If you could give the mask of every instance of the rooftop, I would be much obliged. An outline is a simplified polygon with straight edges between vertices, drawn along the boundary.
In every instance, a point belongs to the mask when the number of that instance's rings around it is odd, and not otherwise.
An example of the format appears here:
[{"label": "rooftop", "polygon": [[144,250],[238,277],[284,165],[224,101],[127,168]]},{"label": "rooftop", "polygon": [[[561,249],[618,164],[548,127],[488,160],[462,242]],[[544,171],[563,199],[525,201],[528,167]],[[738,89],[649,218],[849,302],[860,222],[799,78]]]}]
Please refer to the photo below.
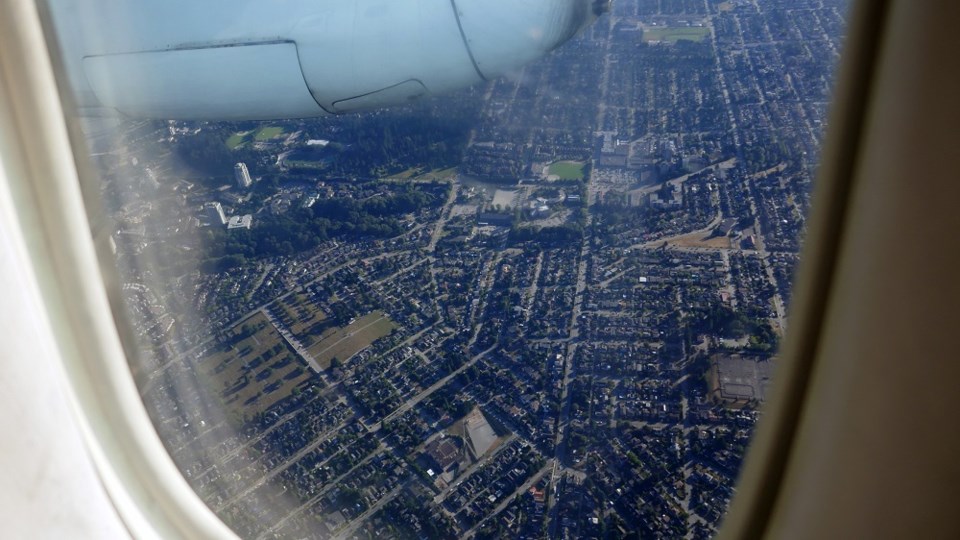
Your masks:
[{"label": "rooftop", "polygon": [[239,228],[250,229],[252,224],[252,215],[247,214],[240,216],[234,216],[230,217],[227,223],[227,229],[237,229]]}]

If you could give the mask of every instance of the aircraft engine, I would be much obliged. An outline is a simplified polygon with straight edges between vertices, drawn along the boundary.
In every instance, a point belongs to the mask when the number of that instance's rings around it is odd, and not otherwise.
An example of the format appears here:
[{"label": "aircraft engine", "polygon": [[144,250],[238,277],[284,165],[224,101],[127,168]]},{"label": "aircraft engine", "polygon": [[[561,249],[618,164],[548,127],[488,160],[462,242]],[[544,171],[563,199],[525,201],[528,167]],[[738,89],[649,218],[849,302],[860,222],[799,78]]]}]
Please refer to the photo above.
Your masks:
[{"label": "aircraft engine", "polygon": [[321,116],[399,104],[430,94],[450,91],[496,77],[536,59],[573,37],[608,7],[606,0],[272,0],[172,0],[140,2],[113,0],[61,0],[50,3],[50,16],[62,41],[63,63],[81,115],[123,114],[142,118],[214,120],[270,119]]}]

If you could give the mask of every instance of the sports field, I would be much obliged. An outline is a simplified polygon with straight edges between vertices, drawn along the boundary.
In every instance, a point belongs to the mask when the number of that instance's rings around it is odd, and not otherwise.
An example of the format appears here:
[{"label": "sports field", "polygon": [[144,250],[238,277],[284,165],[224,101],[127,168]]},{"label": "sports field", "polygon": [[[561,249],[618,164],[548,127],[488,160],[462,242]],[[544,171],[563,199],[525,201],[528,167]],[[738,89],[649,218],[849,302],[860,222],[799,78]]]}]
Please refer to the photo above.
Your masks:
[{"label": "sports field", "polygon": [[257,131],[254,137],[256,141],[265,141],[279,137],[284,134],[284,130],[282,127],[274,126],[266,126]]},{"label": "sports field", "polygon": [[548,171],[548,175],[555,175],[564,180],[581,180],[584,176],[584,164],[579,162],[569,161],[560,161],[550,165]]},{"label": "sports field", "polygon": [[249,131],[235,133],[228,138],[225,142],[226,146],[231,150],[235,149],[245,143],[249,139],[252,134],[253,133]]},{"label": "sports field", "polygon": [[225,143],[228,148],[233,150],[253,140],[260,142],[268,141],[280,137],[284,134],[284,128],[277,126],[266,126],[255,130],[236,132],[226,139]]},{"label": "sports field", "polygon": [[375,311],[346,326],[326,333],[307,350],[316,359],[322,369],[328,369],[333,358],[336,358],[344,362],[358,352],[369,346],[378,339],[389,334],[395,326],[388,316],[379,311]]}]

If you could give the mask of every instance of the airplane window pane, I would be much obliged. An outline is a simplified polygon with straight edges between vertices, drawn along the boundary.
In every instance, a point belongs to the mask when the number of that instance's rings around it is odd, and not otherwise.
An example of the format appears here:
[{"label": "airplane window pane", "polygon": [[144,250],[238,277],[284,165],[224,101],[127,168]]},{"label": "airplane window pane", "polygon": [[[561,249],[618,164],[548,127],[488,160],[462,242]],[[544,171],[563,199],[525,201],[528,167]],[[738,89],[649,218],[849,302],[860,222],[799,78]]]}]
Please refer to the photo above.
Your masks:
[{"label": "airplane window pane", "polygon": [[[312,2],[235,2],[218,14],[181,14],[205,9],[175,2],[128,6],[106,14],[91,0],[73,0],[48,6],[65,61],[64,79],[75,95],[121,275],[126,311],[120,316],[137,340],[130,366],[158,431],[185,477],[210,507],[243,538],[530,538],[711,537],[722,521],[787,328],[793,270],[798,263],[847,11],[847,0],[513,0],[497,11],[474,1],[344,2],[302,15]],[[258,39],[235,29],[254,24]]]}]

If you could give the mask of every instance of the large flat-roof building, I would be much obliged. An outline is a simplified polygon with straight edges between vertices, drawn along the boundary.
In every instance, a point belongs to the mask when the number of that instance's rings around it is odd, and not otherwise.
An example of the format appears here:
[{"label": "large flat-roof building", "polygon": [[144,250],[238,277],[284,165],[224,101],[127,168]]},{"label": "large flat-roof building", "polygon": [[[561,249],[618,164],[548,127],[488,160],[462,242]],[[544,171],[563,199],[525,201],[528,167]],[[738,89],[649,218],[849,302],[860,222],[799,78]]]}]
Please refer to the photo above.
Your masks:
[{"label": "large flat-roof building", "polygon": [[246,229],[250,229],[252,224],[252,215],[248,214],[240,216],[234,216],[230,217],[227,223],[227,228],[232,230],[233,229],[243,228]]},{"label": "large flat-roof building", "polygon": [[475,459],[478,459],[487,453],[496,441],[498,437],[480,409],[475,409],[464,420],[465,424],[468,446],[473,453]]}]

